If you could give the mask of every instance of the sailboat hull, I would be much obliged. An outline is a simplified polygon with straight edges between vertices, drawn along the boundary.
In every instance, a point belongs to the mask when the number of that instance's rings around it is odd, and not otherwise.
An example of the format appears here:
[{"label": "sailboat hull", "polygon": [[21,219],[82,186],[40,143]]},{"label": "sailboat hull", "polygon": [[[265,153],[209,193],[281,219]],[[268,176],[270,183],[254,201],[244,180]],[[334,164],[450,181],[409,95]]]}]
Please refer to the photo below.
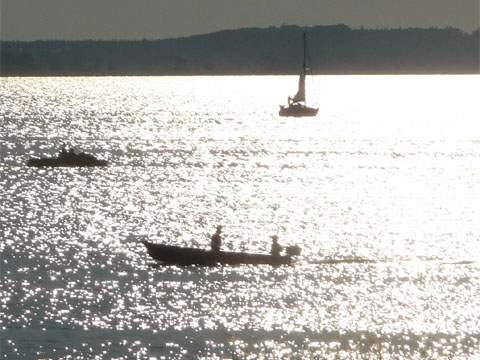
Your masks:
[{"label": "sailboat hull", "polygon": [[280,116],[289,117],[313,117],[317,115],[319,109],[317,108],[313,108],[302,105],[291,105],[286,107],[284,106],[280,106],[279,114]]}]

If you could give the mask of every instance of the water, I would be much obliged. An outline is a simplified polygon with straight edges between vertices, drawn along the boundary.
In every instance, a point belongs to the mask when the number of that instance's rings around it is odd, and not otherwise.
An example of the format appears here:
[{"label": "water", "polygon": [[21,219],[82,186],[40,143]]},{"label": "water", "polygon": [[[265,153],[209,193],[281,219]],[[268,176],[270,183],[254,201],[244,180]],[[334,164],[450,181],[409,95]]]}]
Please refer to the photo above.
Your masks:
[{"label": "water", "polygon": [[[145,77],[81,78],[3,78],[0,83],[1,155],[1,223],[0,353],[2,359],[111,359],[169,359],[224,358],[239,359],[474,358],[480,356],[480,205],[480,151],[478,94],[479,76],[319,76],[306,85],[311,104],[321,106],[318,117],[311,119],[278,118],[278,104],[295,91],[296,77]],[[217,224],[225,225],[224,249],[269,252],[270,235],[277,234],[282,244],[300,244],[304,254],[293,267],[248,266],[207,268],[166,266],[155,269],[139,241],[146,238],[156,242],[206,248]],[[72,168],[38,169],[24,166],[30,156],[55,155],[64,141],[112,162],[108,168]],[[323,259],[350,259],[360,261],[334,265],[320,264]]]}]

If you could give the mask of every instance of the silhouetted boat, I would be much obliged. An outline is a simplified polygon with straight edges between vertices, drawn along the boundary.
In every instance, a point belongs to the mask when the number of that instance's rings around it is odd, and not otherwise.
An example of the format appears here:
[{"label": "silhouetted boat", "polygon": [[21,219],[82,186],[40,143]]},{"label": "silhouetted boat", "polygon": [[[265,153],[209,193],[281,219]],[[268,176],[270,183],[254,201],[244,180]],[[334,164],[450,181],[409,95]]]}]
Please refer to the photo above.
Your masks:
[{"label": "silhouetted boat", "polygon": [[306,96],[305,81],[307,68],[306,63],[306,34],[304,31],[303,36],[303,63],[302,70],[299,77],[298,89],[297,92],[293,98],[289,96],[288,99],[288,105],[286,106],[280,105],[279,115],[282,116],[303,117],[316,116],[318,112],[318,108],[314,108],[306,106]]},{"label": "silhouetted boat", "polygon": [[102,167],[108,165],[108,161],[98,159],[93,155],[81,152],[77,153],[71,149],[67,152],[65,148],[63,148],[57,157],[53,157],[35,158],[29,159],[27,163],[28,166],[43,167]]},{"label": "silhouetted boat", "polygon": [[287,248],[287,255],[283,256],[275,256],[264,254],[257,254],[238,252],[228,252],[224,251],[216,252],[201,249],[175,246],[168,245],[156,244],[146,241],[142,241],[151,257],[156,260],[166,264],[181,265],[199,265],[203,266],[226,265],[239,265],[243,264],[258,265],[264,264],[271,265],[288,265],[292,264],[294,255],[299,255],[300,249],[295,246]]}]

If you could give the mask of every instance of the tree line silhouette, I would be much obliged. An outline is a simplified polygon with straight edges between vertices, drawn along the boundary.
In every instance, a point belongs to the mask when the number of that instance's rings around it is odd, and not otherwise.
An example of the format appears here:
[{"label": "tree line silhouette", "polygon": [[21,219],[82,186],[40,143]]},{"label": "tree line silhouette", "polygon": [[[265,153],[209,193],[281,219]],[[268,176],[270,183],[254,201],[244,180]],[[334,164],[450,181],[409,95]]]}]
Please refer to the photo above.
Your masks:
[{"label": "tree line silhouette", "polygon": [[[303,28],[296,26],[261,28],[251,28],[221,31],[209,34],[174,39],[129,41],[125,40],[45,41],[0,41],[0,72],[2,76],[73,75],[213,75],[236,74],[297,74],[301,65]],[[354,29],[344,25],[306,27],[310,62],[313,73],[321,74],[442,73],[479,73],[479,29],[469,34],[454,28]]]}]

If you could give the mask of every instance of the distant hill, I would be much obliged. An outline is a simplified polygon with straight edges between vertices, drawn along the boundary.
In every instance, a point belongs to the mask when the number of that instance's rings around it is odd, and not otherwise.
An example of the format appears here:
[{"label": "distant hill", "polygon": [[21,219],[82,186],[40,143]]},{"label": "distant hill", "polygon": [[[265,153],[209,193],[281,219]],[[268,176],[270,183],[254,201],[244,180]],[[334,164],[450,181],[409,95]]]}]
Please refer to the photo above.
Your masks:
[{"label": "distant hill", "polygon": [[[262,74],[298,74],[301,63],[303,28],[295,26],[278,27],[229,30],[177,39],[132,41],[36,41],[29,42],[5,41],[0,43],[1,66],[0,71],[2,76],[22,75],[163,75]],[[453,28],[418,28],[381,30],[361,29],[352,29],[345,25],[319,26],[307,28],[309,55],[313,72],[319,74],[336,74],[475,73],[480,73],[479,46],[479,30],[469,34]]]}]

